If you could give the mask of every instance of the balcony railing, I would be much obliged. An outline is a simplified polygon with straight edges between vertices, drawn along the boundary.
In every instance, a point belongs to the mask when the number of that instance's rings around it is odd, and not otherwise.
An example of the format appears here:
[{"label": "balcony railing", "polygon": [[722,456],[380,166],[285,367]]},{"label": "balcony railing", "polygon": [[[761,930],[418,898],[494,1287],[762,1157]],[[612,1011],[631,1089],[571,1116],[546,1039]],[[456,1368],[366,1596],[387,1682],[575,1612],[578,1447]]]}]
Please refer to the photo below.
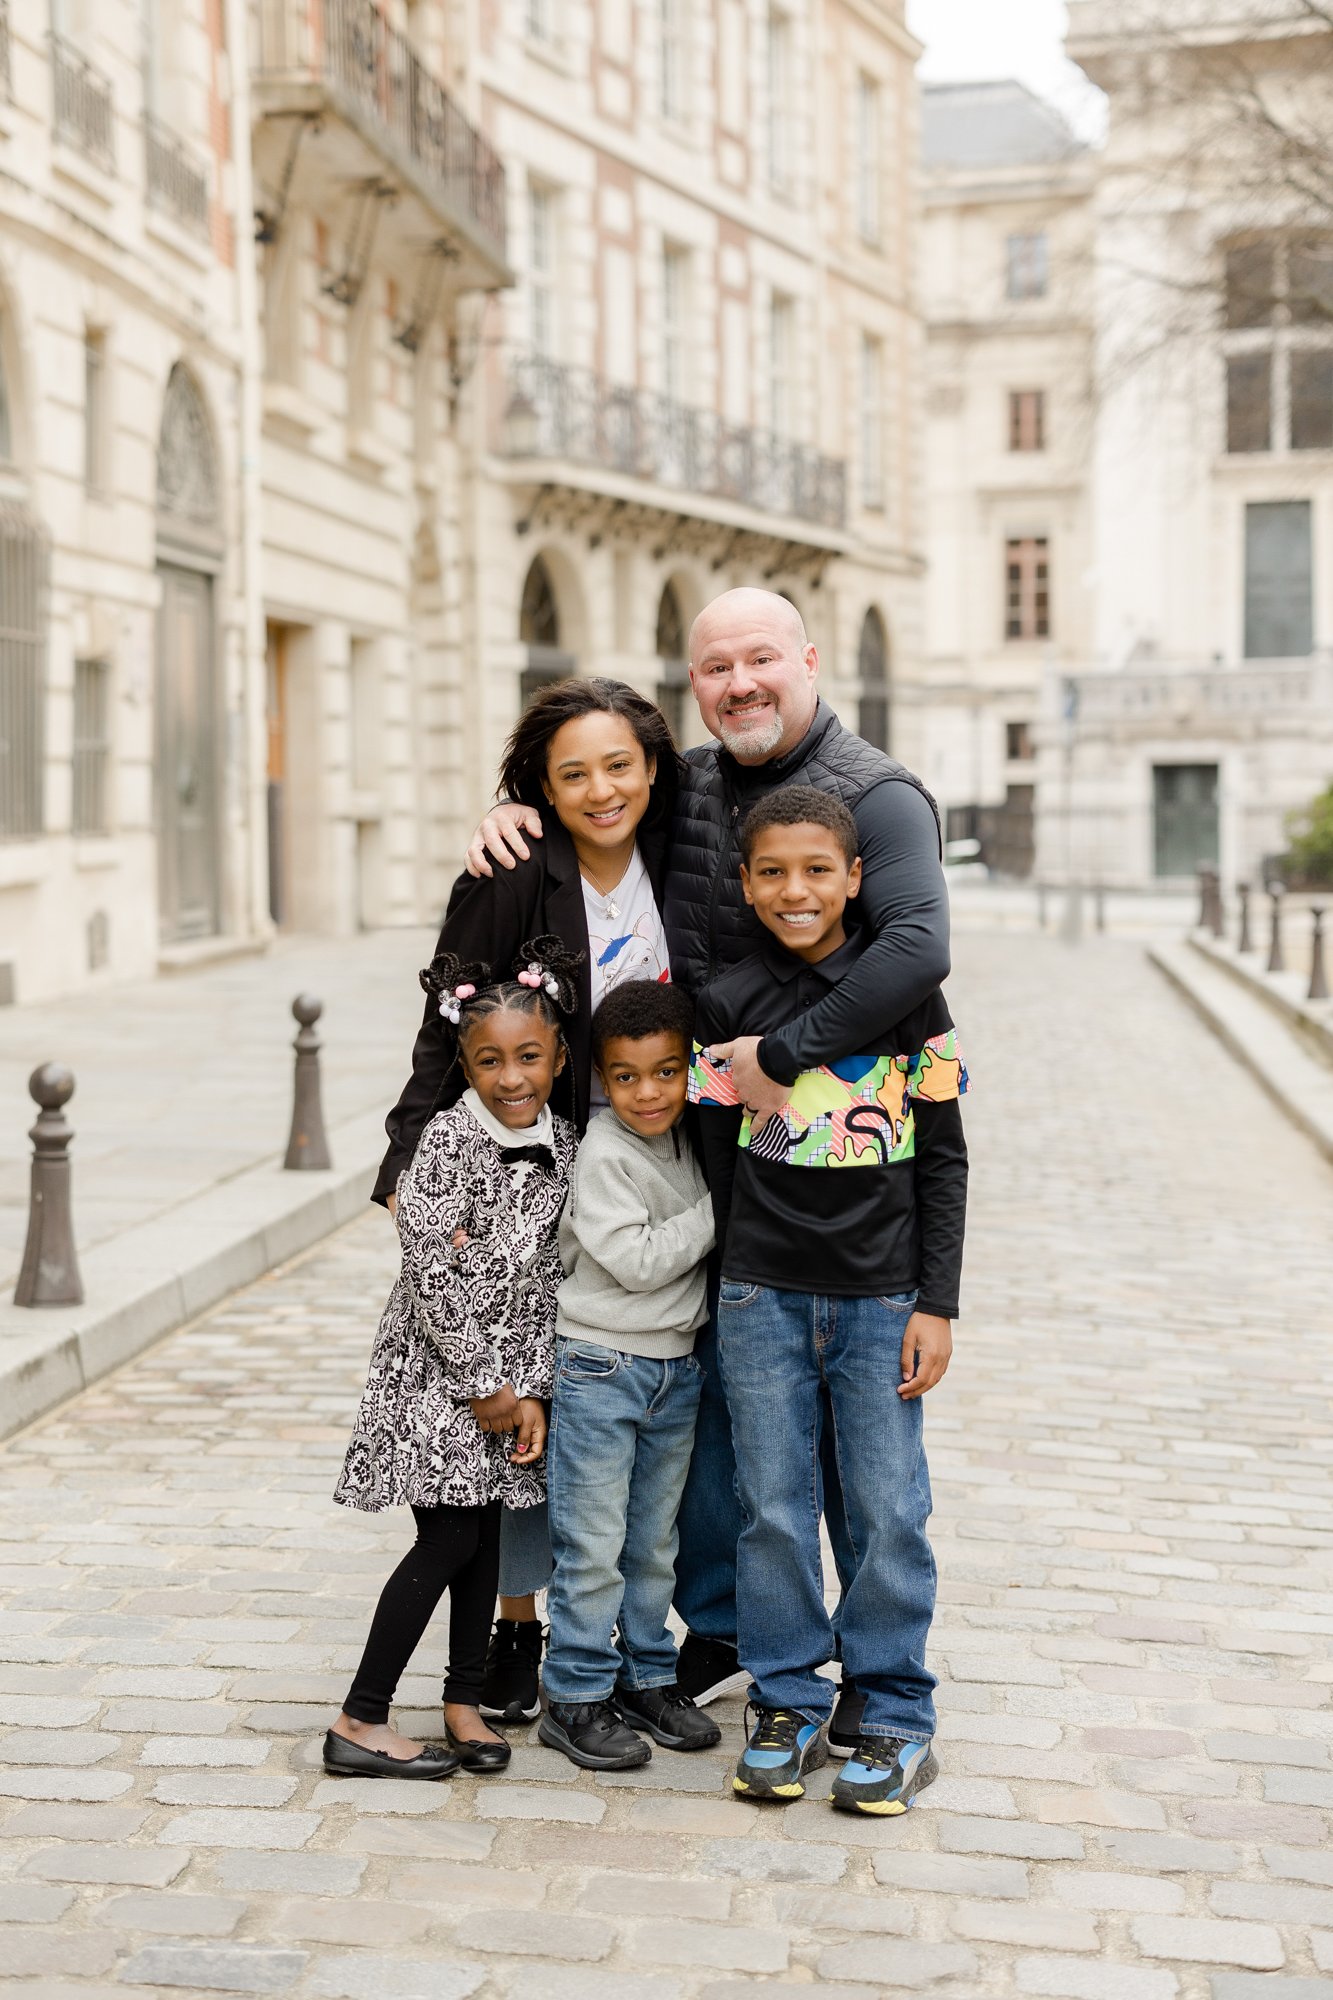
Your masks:
[{"label": "balcony railing", "polygon": [[1235,667],[1160,669],[1148,672],[1138,669],[1078,676],[1075,682],[1078,724],[1169,725],[1172,721],[1221,724],[1256,718],[1310,714],[1327,708],[1333,696],[1333,662],[1317,655],[1306,662],[1279,661]]},{"label": "balcony railing", "polygon": [[0,101],[12,101],[12,76],[10,30],[10,16],[8,0],[0,0]]},{"label": "balcony railing", "polygon": [[84,154],[87,158],[111,172],[115,165],[113,92],[109,79],[91,62],[54,32],[51,37],[54,106],[53,121],[55,136]]},{"label": "balcony railing", "polygon": [[505,178],[499,157],[420,59],[406,38],[390,25],[374,0],[261,0],[261,78],[322,82],[339,111],[370,132],[389,157],[408,171],[431,204],[466,218],[502,262],[505,248]]},{"label": "balcony railing", "polygon": [[743,504],[839,531],[846,520],[846,469],[843,461],[826,457],[794,441],[723,420],[714,413],[635,388],[612,385],[591,372],[529,354],[511,362],[508,399],[498,446],[506,456],[528,458],[557,458]]},{"label": "balcony railing", "polygon": [[201,234],[207,234],[209,222],[209,189],[206,169],[186,145],[150,113],[145,113],[146,187],[149,202],[168,213],[185,227]]}]

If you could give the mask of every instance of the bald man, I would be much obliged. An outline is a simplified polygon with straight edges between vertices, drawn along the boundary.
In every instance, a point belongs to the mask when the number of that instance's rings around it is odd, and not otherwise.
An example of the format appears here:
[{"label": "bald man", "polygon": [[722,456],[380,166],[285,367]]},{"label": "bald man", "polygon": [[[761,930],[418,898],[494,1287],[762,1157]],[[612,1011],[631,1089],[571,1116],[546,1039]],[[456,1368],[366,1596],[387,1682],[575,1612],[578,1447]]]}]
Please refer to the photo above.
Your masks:
[{"label": "bald man", "polygon": [[[940,986],[949,972],[948,916],[937,809],[917,777],[843,726],[817,693],[818,656],[791,601],[765,589],[729,589],[699,612],[689,635],[690,680],[704,724],[716,743],[687,751],[669,858],[664,915],[673,979],[694,994],[715,974],[752,955],[765,935],[741,893],[738,827],[747,809],[766,793],[788,784],[813,785],[843,800],[856,820],[863,867],[857,914],[869,943],[852,971],[787,1028],[734,1044],[734,1076],[744,1099],[762,1113],[778,1110],[797,1074],[876,1046],[875,1036],[916,1008]],[[741,1527],[729,1422],[716,1369],[714,1328],[701,1329],[694,1352],[706,1375],[694,1455],[679,1519],[676,1607],[690,1631],[678,1666],[681,1687],[701,1704],[746,1684],[735,1655],[735,1553]],[[508,868],[529,854],[523,835],[541,837],[537,814],[502,803],[484,821],[467,853],[471,873],[491,874],[490,857]],[[854,1743],[859,1716],[840,1707],[829,1736],[834,1751]],[[836,1553],[843,1533],[838,1496],[829,1488],[827,1512]]]}]

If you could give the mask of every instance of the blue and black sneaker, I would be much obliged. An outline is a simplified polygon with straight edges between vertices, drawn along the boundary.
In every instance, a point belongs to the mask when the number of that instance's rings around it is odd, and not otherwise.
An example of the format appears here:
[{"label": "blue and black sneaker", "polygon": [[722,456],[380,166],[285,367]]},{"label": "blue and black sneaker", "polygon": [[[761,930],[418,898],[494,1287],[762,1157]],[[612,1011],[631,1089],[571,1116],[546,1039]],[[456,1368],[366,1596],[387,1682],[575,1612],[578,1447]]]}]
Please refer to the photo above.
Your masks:
[{"label": "blue and black sneaker", "polygon": [[804,1796],[804,1774],[825,1764],[829,1753],[823,1725],[793,1710],[756,1708],[756,1724],[737,1766],[732,1788],[737,1795],[760,1801],[792,1802]]},{"label": "blue and black sneaker", "polygon": [[938,1766],[929,1741],[914,1741],[865,1734],[835,1780],[831,1794],[832,1805],[842,1810],[883,1816],[898,1815],[909,1809],[915,1798],[938,1775]]}]

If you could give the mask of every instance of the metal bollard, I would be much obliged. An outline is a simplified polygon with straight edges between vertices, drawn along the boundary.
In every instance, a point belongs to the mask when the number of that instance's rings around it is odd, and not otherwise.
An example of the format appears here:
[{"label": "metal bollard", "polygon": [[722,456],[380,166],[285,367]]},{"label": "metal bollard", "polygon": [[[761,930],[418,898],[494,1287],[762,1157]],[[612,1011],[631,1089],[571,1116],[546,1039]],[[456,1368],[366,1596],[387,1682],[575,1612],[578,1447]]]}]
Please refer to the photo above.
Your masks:
[{"label": "metal bollard", "polygon": [[1215,937],[1221,937],[1224,927],[1219,871],[1215,866],[1203,865],[1199,867],[1200,900],[1199,927],[1206,930]]},{"label": "metal bollard", "polygon": [[1048,910],[1048,890],[1045,882],[1039,881],[1036,886],[1037,890],[1037,917],[1039,929],[1043,931],[1047,928]]},{"label": "metal bollard", "polygon": [[30,1203],[26,1243],[13,1301],[23,1307],[78,1305],[84,1302],[84,1292],[74,1244],[70,1195],[71,1173],[68,1149],[74,1133],[62,1113],[76,1086],[71,1071],[51,1062],[36,1069],[29,1078],[29,1092],[39,1108],[37,1120],[29,1135],[33,1142]]},{"label": "metal bollard", "polygon": [[1209,894],[1207,878],[1208,870],[1206,864],[1199,864],[1196,870],[1199,894],[1199,906],[1196,921],[1196,927],[1201,930],[1207,928],[1209,917]]},{"label": "metal bollard", "polygon": [[286,1170],[328,1170],[332,1164],[323,1118],[319,1058],[321,1044],[314,1026],[322,1014],[323,1002],[310,994],[299,994],[292,1004],[292,1013],[300,1027],[293,1045],[296,1051],[293,1109],[290,1136],[284,1164]]},{"label": "metal bollard", "polygon": [[1249,953],[1253,948],[1251,933],[1250,912],[1251,884],[1247,881],[1237,881],[1236,890],[1240,915],[1237,948],[1238,953],[1243,954]]},{"label": "metal bollard", "polygon": [[1285,890],[1280,882],[1269,882],[1267,889],[1271,904],[1270,939],[1269,952],[1266,969],[1270,973],[1282,973],[1285,969],[1281,930],[1281,906]]},{"label": "metal bollard", "polygon": [[1313,922],[1311,972],[1307,996],[1308,1000],[1322,1000],[1329,998],[1329,988],[1325,967],[1323,929],[1325,906],[1322,902],[1312,902],[1311,907]]},{"label": "metal bollard", "polygon": [[1099,883],[1093,888],[1094,910],[1094,921],[1096,932],[1105,933],[1107,927],[1106,922],[1106,892],[1104,886]]}]

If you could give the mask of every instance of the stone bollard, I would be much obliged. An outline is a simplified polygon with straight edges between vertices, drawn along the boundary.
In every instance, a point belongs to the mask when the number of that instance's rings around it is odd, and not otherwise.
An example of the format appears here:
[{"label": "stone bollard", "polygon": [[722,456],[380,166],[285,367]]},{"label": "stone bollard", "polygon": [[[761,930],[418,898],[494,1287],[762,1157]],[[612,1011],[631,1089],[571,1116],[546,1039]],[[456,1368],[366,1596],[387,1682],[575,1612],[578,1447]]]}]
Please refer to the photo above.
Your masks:
[{"label": "stone bollard", "polygon": [[1311,969],[1307,1000],[1323,1000],[1329,998],[1329,987],[1325,968],[1323,926],[1326,905],[1317,901],[1311,904],[1313,923]]},{"label": "stone bollard", "polygon": [[1083,889],[1081,884],[1071,882],[1066,886],[1058,933],[1062,942],[1073,945],[1080,943],[1083,932]]},{"label": "stone bollard", "polygon": [[1274,881],[1267,884],[1267,892],[1270,898],[1271,908],[1269,952],[1266,969],[1270,973],[1282,973],[1285,969],[1281,928],[1281,904],[1285,893],[1282,883]]},{"label": "stone bollard", "polygon": [[289,1170],[328,1170],[332,1164],[323,1118],[319,1058],[321,1044],[314,1025],[322,1015],[323,1003],[311,994],[299,994],[292,1004],[292,1013],[300,1027],[293,1045],[296,1051],[293,1109],[290,1136],[283,1168]]},{"label": "stone bollard", "polygon": [[76,1086],[70,1070],[50,1062],[32,1072],[28,1090],[39,1108],[37,1120],[29,1135],[34,1143],[27,1237],[13,1303],[23,1307],[82,1305],[84,1292],[74,1244],[70,1195],[71,1173],[68,1149],[74,1133],[62,1113]]},{"label": "stone bollard", "polygon": [[1238,953],[1243,954],[1249,953],[1253,948],[1250,917],[1250,906],[1251,886],[1248,881],[1237,881],[1236,891],[1239,907],[1239,932],[1237,946]]},{"label": "stone bollard", "polygon": [[1219,871],[1216,867],[1206,864],[1200,866],[1198,872],[1200,891],[1199,927],[1217,938],[1221,937],[1224,927]]},{"label": "stone bollard", "polygon": [[1094,920],[1095,928],[1098,933],[1105,933],[1107,927],[1106,920],[1106,892],[1104,886],[1099,883],[1093,888],[1094,914]]}]

